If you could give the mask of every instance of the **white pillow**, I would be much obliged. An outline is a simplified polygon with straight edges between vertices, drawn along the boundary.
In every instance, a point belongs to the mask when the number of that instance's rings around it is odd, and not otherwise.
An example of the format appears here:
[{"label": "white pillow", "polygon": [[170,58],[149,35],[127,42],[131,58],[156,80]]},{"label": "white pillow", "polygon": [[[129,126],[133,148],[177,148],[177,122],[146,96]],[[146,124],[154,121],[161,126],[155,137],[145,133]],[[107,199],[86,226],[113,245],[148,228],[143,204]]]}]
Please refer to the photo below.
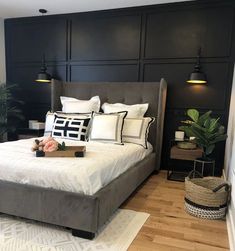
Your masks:
[{"label": "white pillow", "polygon": [[127,113],[126,111],[122,112],[109,114],[97,113],[93,113],[90,132],[89,137],[89,141],[99,141],[103,142],[110,143],[122,144],[122,134],[124,119],[126,117]]},{"label": "white pillow", "polygon": [[148,103],[142,104],[128,105],[120,103],[111,104],[107,103],[104,103],[102,106],[102,111],[103,109],[104,113],[111,113],[116,112],[127,111],[128,112],[127,117],[128,118],[142,118],[146,112],[148,108],[149,104]]},{"label": "white pillow", "polygon": [[46,115],[45,128],[44,132],[44,136],[51,136],[54,124],[56,114],[58,116],[73,118],[77,118],[81,119],[86,118],[91,118],[91,113],[82,114],[78,114],[72,113],[73,114],[66,113],[60,112],[62,111],[58,111],[54,113],[48,111]]},{"label": "white pillow", "polygon": [[89,100],[80,100],[75,98],[62,96],[60,98],[62,106],[62,111],[66,113],[88,113],[93,111],[98,112],[99,112],[100,108],[100,100],[99,96],[95,96],[93,97]]},{"label": "white pillow", "polygon": [[55,117],[54,113],[53,113],[49,111],[48,111],[46,115],[45,126],[44,135],[45,137],[50,136],[51,136],[51,133],[52,131],[55,118]]},{"label": "white pillow", "polygon": [[155,119],[151,117],[147,117],[143,118],[132,118],[134,119],[126,118],[124,121],[124,123],[122,135],[123,142],[126,142],[138,144],[146,148],[147,149],[148,136],[149,130],[150,125],[154,122]]}]

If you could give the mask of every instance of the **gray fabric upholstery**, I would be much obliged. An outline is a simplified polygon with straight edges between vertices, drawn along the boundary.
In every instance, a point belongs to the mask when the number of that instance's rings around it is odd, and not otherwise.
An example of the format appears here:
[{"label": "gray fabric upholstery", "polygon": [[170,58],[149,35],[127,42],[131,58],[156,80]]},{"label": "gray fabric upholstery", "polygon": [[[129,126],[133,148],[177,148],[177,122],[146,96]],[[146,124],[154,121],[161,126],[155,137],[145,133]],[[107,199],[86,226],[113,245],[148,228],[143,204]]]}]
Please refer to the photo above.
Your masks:
[{"label": "gray fabric upholstery", "polygon": [[145,159],[132,168],[128,169],[128,171],[123,174],[99,191],[98,191],[96,195],[99,199],[99,205],[98,224],[98,228],[102,226],[115,211],[131,194],[154,170],[155,166],[155,159],[156,155],[153,153]]},{"label": "gray fabric upholstery", "polygon": [[69,192],[61,191],[17,183],[4,181],[0,181],[0,212],[29,219],[77,229],[81,229],[87,231],[95,232],[97,228],[98,197],[93,196],[86,196],[79,194]]},{"label": "gray fabric upholstery", "polygon": [[0,181],[0,212],[29,219],[81,230],[95,233],[106,221],[113,213],[143,181],[147,177],[151,174],[154,169],[155,158],[155,154],[151,154],[151,155],[126,172],[92,196],[50,189],[11,182],[4,181]]},{"label": "gray fabric upholstery", "polygon": [[105,102],[114,103],[119,102],[127,104],[145,103],[149,103],[149,108],[147,112],[146,116],[151,116],[156,118],[155,122],[150,128],[149,136],[149,140],[152,144],[157,155],[156,169],[159,170],[160,166],[162,143],[163,128],[165,108],[166,98],[167,85],[165,80],[163,79],[159,82],[76,82],[62,82],[55,80],[52,81],[51,86],[52,90],[51,92],[52,96],[51,101],[52,101],[51,106],[52,111],[61,110],[60,96],[65,96],[74,97],[80,99],[89,99],[93,96],[100,95],[101,104]]}]

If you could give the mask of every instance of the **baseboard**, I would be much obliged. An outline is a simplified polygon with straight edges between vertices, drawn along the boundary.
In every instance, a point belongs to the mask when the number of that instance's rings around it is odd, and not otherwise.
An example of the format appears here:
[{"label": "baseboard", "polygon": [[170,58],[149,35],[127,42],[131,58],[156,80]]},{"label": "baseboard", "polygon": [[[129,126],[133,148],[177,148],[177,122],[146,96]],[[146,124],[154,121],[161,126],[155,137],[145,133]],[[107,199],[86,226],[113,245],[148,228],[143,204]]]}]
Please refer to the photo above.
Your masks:
[{"label": "baseboard", "polygon": [[225,169],[223,169],[222,172],[222,177],[226,180],[227,180],[227,176],[225,172]]},{"label": "baseboard", "polygon": [[235,221],[234,217],[235,215],[232,215],[232,212],[231,208],[229,208],[226,219],[227,225],[228,236],[229,238],[230,251],[235,251]]}]

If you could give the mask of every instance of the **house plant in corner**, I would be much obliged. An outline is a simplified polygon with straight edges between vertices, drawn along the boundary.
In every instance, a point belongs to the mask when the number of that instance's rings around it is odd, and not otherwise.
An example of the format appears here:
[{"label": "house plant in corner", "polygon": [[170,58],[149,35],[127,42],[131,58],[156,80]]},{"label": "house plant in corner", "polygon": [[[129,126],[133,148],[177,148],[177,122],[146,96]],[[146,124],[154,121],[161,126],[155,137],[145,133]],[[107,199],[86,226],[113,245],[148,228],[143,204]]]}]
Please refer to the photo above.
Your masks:
[{"label": "house plant in corner", "polygon": [[[185,179],[185,209],[188,214],[201,218],[208,219],[220,219],[225,217],[226,215],[230,194],[230,184],[222,178],[216,177],[203,177],[203,170],[201,175],[194,168]],[[203,149],[203,157],[200,159],[205,162],[213,161],[209,157],[213,151],[217,142],[224,141],[227,137],[224,131],[224,127],[219,122],[219,118],[211,118],[211,110],[201,115],[200,115],[198,111],[194,109],[187,110],[187,114],[191,120],[182,121],[185,125],[178,128],[183,130],[188,137],[195,137],[195,143]],[[199,177],[195,178],[196,173]]]},{"label": "house plant in corner", "polygon": [[18,100],[14,99],[13,94],[12,96],[11,90],[16,86],[14,85],[6,86],[6,84],[4,84],[0,83],[0,142],[4,141],[4,135],[9,132],[14,132],[16,129],[16,125],[18,120],[22,120],[24,118],[20,109],[17,108],[17,105],[22,104],[22,102]]},{"label": "house plant in corner", "polygon": [[226,140],[227,136],[225,132],[224,127],[219,122],[220,118],[212,118],[211,115],[212,111],[209,111],[201,115],[200,115],[198,110],[194,109],[188,109],[187,114],[190,119],[182,122],[184,125],[179,127],[180,130],[184,131],[187,136],[190,137],[195,137],[195,142],[199,147],[203,149],[203,153],[202,160],[208,161],[212,160],[209,157],[210,155],[213,151],[217,142],[223,141]]}]

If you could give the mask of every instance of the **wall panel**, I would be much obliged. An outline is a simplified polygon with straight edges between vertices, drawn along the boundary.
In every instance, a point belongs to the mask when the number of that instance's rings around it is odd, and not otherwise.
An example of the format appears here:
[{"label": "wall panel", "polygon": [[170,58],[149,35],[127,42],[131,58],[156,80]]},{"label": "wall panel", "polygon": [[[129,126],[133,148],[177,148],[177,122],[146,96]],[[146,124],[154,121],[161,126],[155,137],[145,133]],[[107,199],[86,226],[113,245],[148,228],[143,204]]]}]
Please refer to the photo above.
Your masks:
[{"label": "wall panel", "polygon": [[124,81],[138,81],[138,65],[130,65],[112,64],[102,65],[98,64],[100,65],[72,65],[71,68],[71,81]]},{"label": "wall panel", "polygon": [[[6,56],[7,82],[18,83],[21,92],[16,90],[14,94],[25,100],[26,104],[24,110],[27,124],[27,119],[43,119],[45,113],[49,107],[50,100],[49,85],[41,85],[33,83],[40,68],[40,61],[44,52],[49,65],[48,70],[55,78],[72,81],[158,81],[163,77],[168,81],[168,91],[162,161],[162,168],[166,168],[169,154],[168,148],[169,142],[174,136],[174,132],[178,127],[181,120],[185,118],[185,110],[190,107],[199,108],[201,112],[212,109],[215,115],[221,117],[222,122],[226,125],[228,116],[228,106],[230,98],[233,65],[235,54],[234,10],[235,4],[233,0],[206,0],[204,1],[191,1],[187,2],[116,10],[27,18],[9,19],[5,21],[6,41]],[[198,48],[202,46],[202,66],[208,78],[208,84],[204,86],[194,86],[186,83],[187,77],[193,69]],[[217,161],[217,174],[221,173],[222,167],[224,146],[220,143],[215,152],[219,157]]]},{"label": "wall panel", "polygon": [[195,57],[200,46],[202,49],[202,56],[209,57],[224,57],[229,55],[229,53],[231,42],[232,27],[233,21],[233,9],[228,7],[218,8],[192,10],[187,10],[151,13],[147,15],[146,41],[145,58],[186,58]]},{"label": "wall panel", "polygon": [[45,54],[46,56],[46,60],[53,61],[57,61],[66,60],[66,31],[67,25],[65,19],[55,18],[51,19],[43,18],[41,20],[35,19],[37,20],[32,19],[32,20],[27,19],[20,22],[16,22],[11,25],[10,30],[8,28],[8,34],[10,37],[10,48],[11,58],[13,62],[33,62],[42,60],[42,55]]},{"label": "wall panel", "polygon": [[186,83],[187,77],[194,67],[194,63],[179,63],[149,64],[145,64],[144,71],[144,81],[156,81],[162,77],[167,76],[168,85],[169,87],[167,99],[167,108],[172,109],[183,109],[186,107],[192,107],[201,109],[205,109],[207,107],[214,110],[223,110],[227,108],[225,107],[226,101],[226,96],[228,77],[229,67],[229,63],[206,63],[202,64],[203,69],[206,73],[208,80],[208,85],[194,85]]},{"label": "wall panel", "polygon": [[190,57],[194,57],[199,45],[201,44],[201,36],[204,31],[205,27],[204,28],[205,18],[204,11],[192,10],[186,10],[182,11],[174,11],[158,13],[152,13],[147,15],[146,42],[145,54],[145,58],[173,58]]},{"label": "wall panel", "polygon": [[138,59],[139,57],[140,36],[141,20],[141,15],[131,15],[129,16],[101,16],[97,18],[81,18],[78,16],[72,19],[71,48],[71,60],[110,60],[133,59]]}]

